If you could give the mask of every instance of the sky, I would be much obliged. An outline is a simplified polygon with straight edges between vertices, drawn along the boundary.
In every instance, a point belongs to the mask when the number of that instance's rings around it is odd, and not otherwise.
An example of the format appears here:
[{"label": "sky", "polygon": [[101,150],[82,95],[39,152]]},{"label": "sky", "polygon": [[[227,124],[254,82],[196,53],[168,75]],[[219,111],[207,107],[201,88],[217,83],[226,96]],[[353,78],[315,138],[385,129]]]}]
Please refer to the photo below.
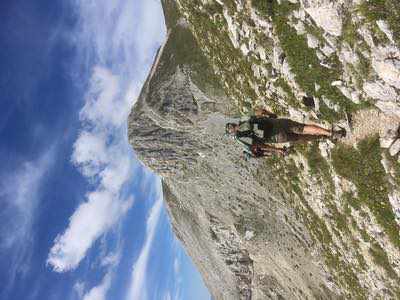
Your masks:
[{"label": "sky", "polygon": [[0,5],[0,163],[0,299],[76,299],[91,300],[114,299],[211,299],[197,270],[174,235],[165,207],[159,177],[148,170],[138,161],[127,140],[127,118],[143,84],[157,50],[164,40],[166,33],[161,6],[159,0],[73,0],[63,1],[41,0],[37,1],[1,0]]}]

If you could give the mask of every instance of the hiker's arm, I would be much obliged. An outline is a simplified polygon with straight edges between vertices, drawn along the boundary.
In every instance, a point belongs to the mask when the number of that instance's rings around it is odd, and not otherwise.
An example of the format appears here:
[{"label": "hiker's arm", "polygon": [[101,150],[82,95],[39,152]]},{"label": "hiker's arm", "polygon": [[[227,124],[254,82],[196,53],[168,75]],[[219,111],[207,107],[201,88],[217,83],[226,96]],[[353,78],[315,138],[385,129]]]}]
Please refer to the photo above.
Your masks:
[{"label": "hiker's arm", "polygon": [[267,116],[273,118],[277,118],[277,115],[276,114],[269,111],[263,108],[257,108],[256,110],[255,108],[254,114],[255,112],[255,116],[261,117],[262,116]]}]

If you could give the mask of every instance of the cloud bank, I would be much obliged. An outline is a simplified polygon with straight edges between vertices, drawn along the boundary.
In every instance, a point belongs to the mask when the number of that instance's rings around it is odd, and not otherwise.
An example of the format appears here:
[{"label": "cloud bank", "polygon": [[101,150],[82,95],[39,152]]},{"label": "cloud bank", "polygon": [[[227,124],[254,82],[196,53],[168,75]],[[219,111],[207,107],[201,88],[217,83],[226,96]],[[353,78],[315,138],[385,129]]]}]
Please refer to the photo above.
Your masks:
[{"label": "cloud bank", "polygon": [[2,204],[2,208],[0,215],[3,225],[0,231],[0,253],[2,258],[6,258],[9,265],[7,272],[8,276],[8,281],[3,288],[2,293],[6,293],[8,289],[12,287],[17,274],[22,277],[29,271],[29,263],[32,253],[33,238],[35,234],[33,230],[33,226],[35,222],[41,194],[40,190],[45,183],[48,173],[53,165],[54,159],[55,146],[51,146],[49,150],[36,160],[23,162],[21,166],[4,178],[0,184],[0,200]]},{"label": "cloud bank", "polygon": [[[132,106],[138,95],[142,84],[149,69],[155,50],[166,36],[159,2],[150,0],[143,1],[121,0],[110,1],[106,0],[92,1],[75,1],[76,12],[79,16],[80,31],[74,39],[80,50],[79,59],[74,67],[83,65],[90,72],[83,106],[80,112],[81,130],[74,144],[71,161],[92,185],[92,188],[70,218],[68,227],[56,237],[48,256],[47,262],[56,272],[65,272],[76,268],[96,241],[118,223],[132,205],[133,199],[126,191],[126,186],[132,182],[133,167],[135,163],[126,135],[126,121]],[[105,281],[87,296],[104,294],[109,287],[108,276]],[[85,77],[76,80],[85,81]],[[161,14],[155,16],[156,11]]]}]

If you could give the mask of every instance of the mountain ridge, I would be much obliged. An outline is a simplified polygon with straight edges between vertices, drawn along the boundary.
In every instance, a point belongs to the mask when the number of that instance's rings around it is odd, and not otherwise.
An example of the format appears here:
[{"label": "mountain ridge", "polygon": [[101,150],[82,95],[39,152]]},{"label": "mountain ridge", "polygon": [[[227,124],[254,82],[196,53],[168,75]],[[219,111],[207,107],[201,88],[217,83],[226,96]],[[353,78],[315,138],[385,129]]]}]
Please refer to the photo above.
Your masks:
[{"label": "mountain ridge", "polygon": [[[310,95],[310,83],[291,72],[301,65],[294,65],[277,30],[277,26],[293,26],[296,15],[307,27],[308,14],[314,17],[313,34],[333,45],[347,29],[346,23],[339,33],[317,18],[321,11],[342,17],[343,13],[327,1],[284,1],[280,4],[271,1],[272,7],[253,7],[258,1],[181,1],[163,0],[168,32],[167,41],[159,50],[151,71],[129,118],[128,125],[129,140],[140,160],[163,178],[163,191],[174,230],[201,273],[206,284],[215,299],[232,299],[373,297],[380,294],[390,297],[400,292],[394,283],[399,277],[400,254],[396,245],[398,236],[394,211],[397,192],[397,161],[380,148],[384,139],[397,140],[388,133],[397,130],[395,122],[379,134],[380,140],[373,136],[360,140],[357,147],[321,142],[297,147],[296,153],[286,159],[244,160],[240,148],[224,135],[224,124],[234,116],[257,106],[264,106],[300,121],[318,122],[325,126],[334,119],[346,125],[341,117],[351,115],[356,119],[358,112],[377,109],[364,102],[341,105],[347,101],[343,95],[336,101],[337,93],[346,93],[345,78],[328,84],[315,81],[311,86],[317,91]],[[383,102],[382,98],[373,104],[397,120],[395,100]],[[356,91],[361,98],[365,86],[369,96],[373,91],[369,87],[379,85],[396,94],[384,83],[367,79]],[[367,159],[358,176],[345,166],[356,163],[361,157]],[[317,107],[310,109],[297,101],[305,96],[314,98]],[[270,90],[261,91],[259,80],[271,80]],[[261,27],[267,37],[260,45],[255,33]],[[258,12],[272,8],[277,9],[277,14],[264,16]],[[341,74],[332,71],[323,78],[329,80]],[[273,63],[268,67],[260,65],[253,55],[263,58],[260,63]],[[322,44],[321,39],[313,42],[306,32],[309,45]],[[319,58],[318,46],[316,56],[308,56],[314,65]],[[383,60],[376,56],[371,64],[379,65]],[[234,63],[223,65],[220,55]],[[231,76],[237,76],[236,87],[232,88]],[[298,42],[300,33],[289,31]],[[282,18],[291,20],[288,25],[282,25]],[[242,27],[234,29],[236,22],[243,22]],[[272,52],[268,50],[271,36],[273,45]],[[376,190],[375,184],[381,184],[384,190]],[[374,205],[379,199],[383,208]],[[327,32],[316,31],[326,26]],[[384,75],[388,82],[394,78]],[[349,91],[347,96],[352,97],[354,91]],[[242,33],[248,37],[239,40]],[[254,82],[245,84],[246,78]],[[322,64],[332,64],[335,59]],[[231,68],[239,67],[233,74]]]}]

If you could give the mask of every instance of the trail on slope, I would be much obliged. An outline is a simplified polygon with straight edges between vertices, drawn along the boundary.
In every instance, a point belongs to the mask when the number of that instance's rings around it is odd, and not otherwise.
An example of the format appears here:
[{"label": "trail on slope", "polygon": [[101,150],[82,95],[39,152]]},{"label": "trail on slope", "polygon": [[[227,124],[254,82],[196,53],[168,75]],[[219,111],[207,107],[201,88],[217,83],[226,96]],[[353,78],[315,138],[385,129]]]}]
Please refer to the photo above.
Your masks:
[{"label": "trail on slope", "polygon": [[400,123],[400,118],[393,116],[389,116],[374,108],[371,108],[358,111],[351,116],[351,130],[347,132],[347,136],[341,140],[345,144],[353,146],[368,136],[372,136],[377,134],[381,137],[394,137],[398,134],[398,130]]}]

